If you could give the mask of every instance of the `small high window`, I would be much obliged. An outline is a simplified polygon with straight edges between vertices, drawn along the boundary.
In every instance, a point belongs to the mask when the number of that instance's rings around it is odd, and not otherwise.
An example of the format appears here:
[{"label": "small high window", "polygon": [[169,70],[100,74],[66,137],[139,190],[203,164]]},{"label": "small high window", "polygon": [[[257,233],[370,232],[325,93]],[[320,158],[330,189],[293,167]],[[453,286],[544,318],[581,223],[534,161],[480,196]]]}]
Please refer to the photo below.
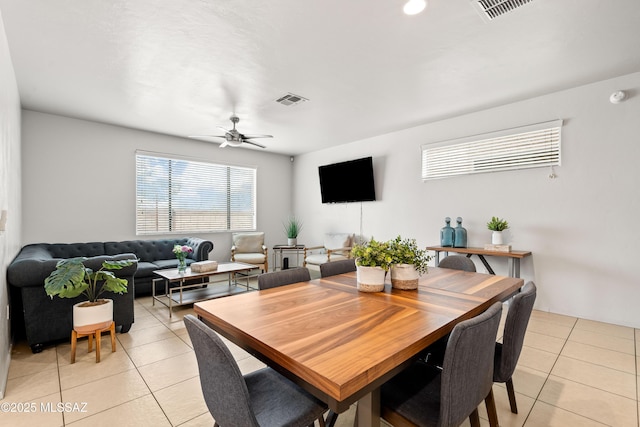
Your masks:
[{"label": "small high window", "polygon": [[422,145],[422,180],[428,180],[470,174],[560,165],[561,130],[562,120],[553,121],[470,137]]}]

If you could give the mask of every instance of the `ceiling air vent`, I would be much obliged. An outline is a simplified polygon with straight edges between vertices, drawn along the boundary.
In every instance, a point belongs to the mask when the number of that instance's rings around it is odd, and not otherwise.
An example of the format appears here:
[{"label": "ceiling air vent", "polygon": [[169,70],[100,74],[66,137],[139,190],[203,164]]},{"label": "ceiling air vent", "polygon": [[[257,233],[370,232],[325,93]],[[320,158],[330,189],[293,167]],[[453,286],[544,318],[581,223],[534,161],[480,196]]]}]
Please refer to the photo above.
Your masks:
[{"label": "ceiling air vent", "polygon": [[498,17],[514,10],[532,1],[533,0],[472,0],[472,4],[474,7],[486,21],[490,21]]},{"label": "ceiling air vent", "polygon": [[308,101],[309,100],[301,96],[290,93],[287,93],[287,94],[277,99],[276,102],[286,106],[292,106],[300,104],[306,101]]}]

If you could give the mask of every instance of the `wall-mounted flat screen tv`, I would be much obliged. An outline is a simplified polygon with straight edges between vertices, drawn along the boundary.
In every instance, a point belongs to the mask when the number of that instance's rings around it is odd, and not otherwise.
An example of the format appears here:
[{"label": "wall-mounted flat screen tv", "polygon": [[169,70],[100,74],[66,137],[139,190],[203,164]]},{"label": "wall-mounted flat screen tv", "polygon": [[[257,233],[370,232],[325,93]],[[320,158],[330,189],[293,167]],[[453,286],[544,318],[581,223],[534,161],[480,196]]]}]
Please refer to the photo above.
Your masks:
[{"label": "wall-mounted flat screen tv", "polygon": [[368,201],[376,201],[372,157],[368,157],[360,159],[327,165],[319,166],[319,173],[322,201],[322,203],[338,203]]}]

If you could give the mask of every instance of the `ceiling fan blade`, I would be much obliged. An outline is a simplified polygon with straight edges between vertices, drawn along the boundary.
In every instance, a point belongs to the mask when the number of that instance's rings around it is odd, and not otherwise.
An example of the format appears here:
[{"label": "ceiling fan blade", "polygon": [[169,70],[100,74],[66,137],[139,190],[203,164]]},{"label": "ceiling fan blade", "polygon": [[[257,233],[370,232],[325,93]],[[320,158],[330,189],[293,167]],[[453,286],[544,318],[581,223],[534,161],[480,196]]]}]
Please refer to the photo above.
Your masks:
[{"label": "ceiling fan blade", "polygon": [[248,139],[261,138],[273,138],[273,136],[272,135],[256,134],[243,134],[243,137]]},{"label": "ceiling fan blade", "polygon": [[222,130],[226,133],[230,133],[230,131],[225,128],[224,128],[220,126],[215,126],[219,129]]},{"label": "ceiling fan blade", "polygon": [[226,139],[226,135],[190,135],[189,138],[222,138]]},{"label": "ceiling fan blade", "polygon": [[219,147],[219,148],[223,148],[227,146],[228,146],[228,142],[226,139]]},{"label": "ceiling fan blade", "polygon": [[246,143],[251,144],[258,147],[265,149],[266,149],[266,146],[263,145],[252,141],[248,139],[244,139],[243,142]]}]

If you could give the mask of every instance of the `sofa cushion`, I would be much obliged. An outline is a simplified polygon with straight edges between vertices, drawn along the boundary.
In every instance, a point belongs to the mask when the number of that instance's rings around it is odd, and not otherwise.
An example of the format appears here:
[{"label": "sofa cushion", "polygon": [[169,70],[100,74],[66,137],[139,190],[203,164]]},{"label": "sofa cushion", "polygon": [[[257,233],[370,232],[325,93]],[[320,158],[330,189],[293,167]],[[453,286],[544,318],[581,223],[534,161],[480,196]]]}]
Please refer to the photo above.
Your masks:
[{"label": "sofa cushion", "polygon": [[[47,249],[53,258],[59,258],[63,259],[79,257],[91,257],[103,255],[107,255],[103,242],[91,242],[87,243],[74,243],[46,244]],[[133,251],[119,251],[117,254],[128,253],[133,253]],[[116,255],[117,253],[108,254],[109,255]]]},{"label": "sofa cushion", "polygon": [[267,258],[264,254],[256,253],[235,253],[234,258],[235,262],[241,262],[251,264],[263,264]]},{"label": "sofa cushion", "polygon": [[160,268],[157,264],[149,262],[139,261],[138,264],[138,268],[136,274],[137,277],[146,277],[151,276],[153,275],[153,271],[157,270],[161,269]]},{"label": "sofa cushion", "polygon": [[[308,255],[305,260],[307,264],[318,265],[325,264],[323,263],[329,262],[329,258],[327,253],[323,253],[321,254],[316,254]],[[346,257],[337,253],[332,253],[330,259],[331,262],[341,260],[347,259]]]}]

